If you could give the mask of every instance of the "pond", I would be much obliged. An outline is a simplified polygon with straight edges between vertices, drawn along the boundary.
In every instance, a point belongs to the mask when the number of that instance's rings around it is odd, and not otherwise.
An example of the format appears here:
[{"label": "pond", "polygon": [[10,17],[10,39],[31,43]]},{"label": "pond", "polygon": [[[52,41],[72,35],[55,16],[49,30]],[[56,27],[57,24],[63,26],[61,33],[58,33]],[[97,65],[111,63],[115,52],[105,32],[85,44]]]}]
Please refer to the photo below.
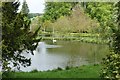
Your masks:
[{"label": "pond", "polygon": [[73,67],[84,65],[95,64],[99,64],[105,56],[105,55],[109,54],[109,49],[108,45],[103,45],[90,43],[86,43],[74,41],[58,41],[55,43],[54,44],[50,41],[45,41],[43,42],[39,42],[39,44],[35,51],[34,50],[34,55],[29,54],[25,52],[24,51],[24,56],[28,57],[26,58],[31,58],[31,66],[30,66],[26,68],[25,68],[21,66],[21,70],[24,71],[30,71],[36,69],[39,71],[43,71],[55,69],[59,67],[64,69],[66,66]]}]

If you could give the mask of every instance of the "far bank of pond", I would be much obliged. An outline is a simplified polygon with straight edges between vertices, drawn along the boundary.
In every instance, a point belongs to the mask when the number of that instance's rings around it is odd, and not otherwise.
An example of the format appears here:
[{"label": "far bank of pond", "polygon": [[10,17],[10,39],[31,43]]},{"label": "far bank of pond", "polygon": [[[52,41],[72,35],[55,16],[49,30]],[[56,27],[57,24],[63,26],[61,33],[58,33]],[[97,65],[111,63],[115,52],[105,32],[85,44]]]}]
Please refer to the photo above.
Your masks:
[{"label": "far bank of pond", "polygon": [[55,34],[51,33],[43,33],[39,35],[38,38],[41,37],[42,37],[42,40],[53,40],[53,38],[56,40],[61,40],[70,41],[74,41],[85,42],[90,43],[103,44],[108,44],[109,42],[109,40],[101,38],[100,35],[101,34],[84,33],[53,33]]},{"label": "far bank of pond", "polygon": [[[92,78],[97,79],[101,78],[99,77],[101,69],[101,66],[99,65],[86,65],[88,66],[83,65],[83,66],[71,68],[67,68],[64,70],[63,70],[60,68],[59,68],[55,70],[49,71],[51,70],[47,71],[45,71],[39,72],[41,71],[34,70],[30,72],[9,72],[6,77],[9,78]],[[6,76],[4,75],[3,75],[4,77]]]}]

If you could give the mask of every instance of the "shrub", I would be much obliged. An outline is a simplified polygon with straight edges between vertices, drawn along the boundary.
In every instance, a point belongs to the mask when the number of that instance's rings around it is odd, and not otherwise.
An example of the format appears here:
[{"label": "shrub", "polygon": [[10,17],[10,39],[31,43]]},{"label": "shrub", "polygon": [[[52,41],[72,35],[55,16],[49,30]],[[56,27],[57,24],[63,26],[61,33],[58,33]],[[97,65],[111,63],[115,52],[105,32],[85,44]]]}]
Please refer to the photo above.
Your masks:
[{"label": "shrub", "polygon": [[39,70],[35,69],[30,72],[39,72],[37,71]]},{"label": "shrub", "polygon": [[68,66],[67,65],[65,69],[68,70],[71,68]]},{"label": "shrub", "polygon": [[62,68],[58,67],[57,70],[62,70]]},{"label": "shrub", "polygon": [[102,62],[104,69],[103,67],[101,77],[104,78],[113,79],[111,80],[116,79],[114,80],[120,79],[120,55],[119,54],[115,54],[113,51],[110,55],[106,55],[108,56],[102,60],[104,61]]}]

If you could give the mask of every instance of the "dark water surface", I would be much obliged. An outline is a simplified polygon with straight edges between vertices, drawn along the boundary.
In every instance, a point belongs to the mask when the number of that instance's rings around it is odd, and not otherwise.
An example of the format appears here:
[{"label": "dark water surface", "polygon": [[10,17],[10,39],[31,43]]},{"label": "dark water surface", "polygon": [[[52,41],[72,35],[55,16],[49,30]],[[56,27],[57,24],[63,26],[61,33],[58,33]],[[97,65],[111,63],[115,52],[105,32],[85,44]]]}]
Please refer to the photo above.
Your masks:
[{"label": "dark water surface", "polygon": [[30,70],[36,69],[40,71],[49,70],[55,69],[59,67],[64,69],[67,66],[73,67],[77,66],[93,64],[95,63],[99,63],[101,62],[103,57],[105,57],[105,55],[109,54],[109,49],[108,45],[104,45],[88,43],[84,43],[75,41],[56,41],[58,42],[54,44],[50,41],[46,41],[44,42],[39,42],[39,44],[37,48],[34,52],[34,55],[29,54],[25,52],[24,51],[24,56],[29,57],[27,58],[31,58],[32,62],[31,66],[27,67],[28,68],[21,67],[21,70],[24,71],[32,71]]}]

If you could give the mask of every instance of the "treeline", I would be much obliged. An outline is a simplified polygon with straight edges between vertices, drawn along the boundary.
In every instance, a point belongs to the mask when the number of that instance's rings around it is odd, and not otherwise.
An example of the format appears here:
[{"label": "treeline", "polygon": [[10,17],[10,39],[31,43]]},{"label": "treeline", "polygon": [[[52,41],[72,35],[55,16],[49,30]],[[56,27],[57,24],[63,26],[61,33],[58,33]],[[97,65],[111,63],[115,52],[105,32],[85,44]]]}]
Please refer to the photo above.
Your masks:
[{"label": "treeline", "polygon": [[44,14],[42,13],[29,13],[28,16],[29,19],[32,18],[39,16],[42,16]]},{"label": "treeline", "polygon": [[[66,2],[68,3],[64,2],[50,2],[45,3],[45,12],[41,18],[40,22],[42,26],[41,29],[42,31],[51,32],[52,32],[54,26],[55,31],[59,32],[80,33],[87,33],[85,32],[93,33],[97,33],[101,34],[101,37],[105,38],[109,38],[111,34],[115,28],[113,22],[112,16],[113,16],[114,3],[100,3],[88,2],[84,3],[72,2],[73,3]],[[34,25],[33,27],[35,27]]]}]

